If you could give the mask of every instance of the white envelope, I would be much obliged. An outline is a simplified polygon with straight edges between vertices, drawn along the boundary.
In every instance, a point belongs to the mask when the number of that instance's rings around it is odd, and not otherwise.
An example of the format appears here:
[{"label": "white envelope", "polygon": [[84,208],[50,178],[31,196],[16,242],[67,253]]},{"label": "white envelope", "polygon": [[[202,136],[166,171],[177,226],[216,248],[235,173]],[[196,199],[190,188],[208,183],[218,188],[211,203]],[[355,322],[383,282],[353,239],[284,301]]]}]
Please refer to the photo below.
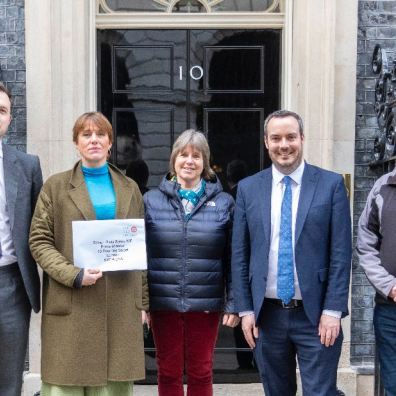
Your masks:
[{"label": "white envelope", "polygon": [[147,269],[147,262],[145,238],[145,228],[143,219],[124,219],[120,220],[110,220],[76,221],[72,221],[73,239],[73,247],[74,265],[78,267],[87,269],[98,268],[104,271],[133,270],[142,270]]}]

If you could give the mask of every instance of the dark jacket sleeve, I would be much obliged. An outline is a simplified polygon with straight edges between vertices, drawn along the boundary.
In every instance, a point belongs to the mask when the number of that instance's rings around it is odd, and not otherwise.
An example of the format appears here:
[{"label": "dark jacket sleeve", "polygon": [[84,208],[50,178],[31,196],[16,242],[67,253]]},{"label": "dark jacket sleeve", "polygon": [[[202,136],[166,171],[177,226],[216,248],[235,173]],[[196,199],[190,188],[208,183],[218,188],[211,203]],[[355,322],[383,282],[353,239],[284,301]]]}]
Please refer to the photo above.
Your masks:
[{"label": "dark jacket sleeve", "polygon": [[330,229],[330,260],[328,272],[328,284],[323,307],[324,310],[328,310],[341,311],[344,317],[348,312],[348,299],[350,278],[352,247],[350,207],[345,186],[342,178],[340,175],[334,189],[331,203],[332,207],[332,211]]},{"label": "dark jacket sleeve", "polygon": [[253,301],[249,281],[250,246],[250,237],[246,214],[244,191],[241,184],[238,189],[235,209],[232,240],[232,269],[233,291],[235,303],[235,308],[236,312],[253,311]]},{"label": "dark jacket sleeve", "polygon": [[227,313],[234,313],[236,312],[235,308],[233,291],[232,284],[231,258],[231,251],[232,233],[233,219],[234,215],[235,203],[232,197],[230,196],[229,208],[228,209],[230,213],[230,221],[228,229],[226,230],[227,234],[227,241],[226,246],[224,250],[224,255],[223,259],[225,272],[225,291],[226,289],[225,298],[225,306],[224,311]]}]

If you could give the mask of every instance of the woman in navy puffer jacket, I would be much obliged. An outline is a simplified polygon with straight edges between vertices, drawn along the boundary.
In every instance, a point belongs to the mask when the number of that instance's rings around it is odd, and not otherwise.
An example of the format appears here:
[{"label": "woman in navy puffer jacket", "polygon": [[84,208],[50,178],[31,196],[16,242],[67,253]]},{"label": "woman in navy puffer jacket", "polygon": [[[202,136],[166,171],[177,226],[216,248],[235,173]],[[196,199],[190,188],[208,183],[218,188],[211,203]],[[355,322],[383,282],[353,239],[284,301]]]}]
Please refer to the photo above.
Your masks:
[{"label": "woman in navy puffer jacket", "polygon": [[157,354],[159,396],[183,396],[183,374],[186,369],[189,396],[212,396],[212,361],[221,313],[224,312],[223,324],[233,327],[238,324],[239,318],[234,312],[231,289],[229,253],[230,235],[234,203],[233,198],[223,191],[220,183],[209,165],[209,148],[205,137],[202,133],[192,130],[187,130],[181,134],[174,144],[170,160],[170,174],[164,178],[157,190],[150,191],[144,195],[145,204],[146,232],[148,259],[148,275],[150,299],[150,318]]}]

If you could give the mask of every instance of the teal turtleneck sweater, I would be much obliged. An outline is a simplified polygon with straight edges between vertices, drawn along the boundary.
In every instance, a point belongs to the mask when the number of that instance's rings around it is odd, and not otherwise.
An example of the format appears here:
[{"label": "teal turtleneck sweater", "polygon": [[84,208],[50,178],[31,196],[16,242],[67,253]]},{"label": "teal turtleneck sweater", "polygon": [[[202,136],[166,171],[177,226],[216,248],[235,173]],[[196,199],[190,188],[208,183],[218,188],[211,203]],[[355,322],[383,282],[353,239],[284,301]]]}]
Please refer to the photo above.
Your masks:
[{"label": "teal turtleneck sweater", "polygon": [[94,208],[97,220],[101,220],[114,219],[116,215],[116,197],[112,181],[110,175],[107,162],[106,164],[98,168],[90,168],[82,166],[83,174],[90,198]]}]

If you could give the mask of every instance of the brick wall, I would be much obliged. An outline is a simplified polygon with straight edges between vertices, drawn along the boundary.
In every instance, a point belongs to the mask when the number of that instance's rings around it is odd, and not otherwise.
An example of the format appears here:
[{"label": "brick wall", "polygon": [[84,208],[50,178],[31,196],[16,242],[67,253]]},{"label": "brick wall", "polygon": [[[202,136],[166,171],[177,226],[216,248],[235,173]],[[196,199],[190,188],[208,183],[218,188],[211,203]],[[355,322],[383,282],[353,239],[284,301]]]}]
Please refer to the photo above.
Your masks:
[{"label": "brick wall", "polygon": [[24,0],[0,0],[0,79],[11,91],[13,98],[13,119],[7,137],[7,142],[12,145],[26,152],[26,90],[25,45]]},{"label": "brick wall", "polygon": [[[374,98],[375,76],[372,71],[371,60],[374,47],[378,43],[391,55],[396,53],[396,0],[384,0],[382,1],[359,1],[358,42],[357,81],[357,99],[355,161],[355,181],[354,210],[354,241],[356,241],[356,226],[360,215],[364,207],[367,196],[374,182],[384,172],[381,167],[371,168],[367,165],[372,161],[374,137],[378,126],[374,110]],[[374,364],[375,348],[372,322],[373,310],[373,289],[357,263],[356,256],[354,256],[353,263],[352,290],[352,323],[351,346],[351,363],[358,366]]]}]

